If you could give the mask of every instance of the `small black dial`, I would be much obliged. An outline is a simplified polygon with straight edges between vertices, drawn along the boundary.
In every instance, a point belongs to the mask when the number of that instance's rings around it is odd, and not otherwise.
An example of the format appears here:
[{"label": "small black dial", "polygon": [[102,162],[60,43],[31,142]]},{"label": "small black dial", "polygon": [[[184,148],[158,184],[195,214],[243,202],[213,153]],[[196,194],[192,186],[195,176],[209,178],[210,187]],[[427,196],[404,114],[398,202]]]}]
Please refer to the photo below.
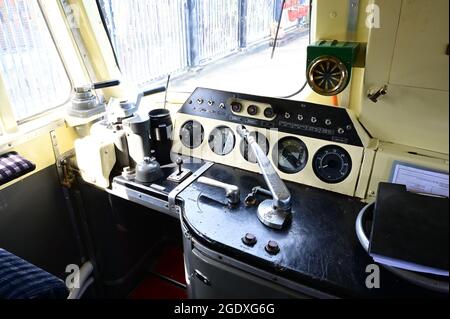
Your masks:
[{"label": "small black dial", "polygon": [[[243,138],[240,144],[240,151],[245,160],[252,163],[256,163],[257,161],[255,156],[254,153],[251,148],[249,148],[248,142],[244,139]],[[257,143],[265,153],[267,155],[269,151],[269,142],[264,134],[256,131],[255,132],[251,132],[250,135],[254,138],[255,138]]]},{"label": "small black dial", "polygon": [[208,142],[210,147],[213,152],[219,155],[223,156],[228,154],[234,149],[235,143],[235,136],[232,130],[228,127],[224,126],[221,126],[214,129],[210,134]]},{"label": "small black dial", "polygon": [[242,108],[242,104],[238,102],[233,102],[232,101],[231,106],[232,111],[237,113],[241,112]]},{"label": "small black dial", "polygon": [[274,111],[271,107],[267,107],[264,111],[264,116],[268,118],[270,118],[274,117],[275,113],[274,115]]},{"label": "small black dial", "polygon": [[184,146],[192,149],[197,147],[201,145],[204,139],[204,128],[199,122],[190,120],[183,124],[183,126],[181,127],[179,136],[181,141]]},{"label": "small black dial", "polygon": [[290,137],[285,137],[280,140],[275,147],[273,153],[273,160],[278,169],[283,172],[288,174],[292,174],[300,172],[306,165],[308,158],[308,153],[306,145],[298,138]]},{"label": "small black dial", "polygon": [[247,108],[247,113],[252,116],[256,115],[258,112],[258,107],[255,105],[249,105]]},{"label": "small black dial", "polygon": [[315,154],[313,162],[313,168],[315,173],[318,178],[325,182],[330,184],[342,182],[344,180],[348,177],[351,171],[352,165],[351,158],[347,151],[341,147],[333,145],[329,145],[322,148]]}]

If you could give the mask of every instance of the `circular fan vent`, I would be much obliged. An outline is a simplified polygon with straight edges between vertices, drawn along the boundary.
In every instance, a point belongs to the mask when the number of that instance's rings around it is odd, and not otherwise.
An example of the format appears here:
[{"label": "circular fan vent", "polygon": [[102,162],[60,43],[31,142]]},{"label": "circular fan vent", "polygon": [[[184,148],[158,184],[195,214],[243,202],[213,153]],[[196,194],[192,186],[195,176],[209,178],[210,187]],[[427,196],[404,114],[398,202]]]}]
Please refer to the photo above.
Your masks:
[{"label": "circular fan vent", "polygon": [[333,96],[343,91],[348,83],[348,72],[345,66],[338,58],[331,56],[321,56],[312,61],[308,67],[307,72],[307,79],[310,86],[316,93],[327,96]]}]

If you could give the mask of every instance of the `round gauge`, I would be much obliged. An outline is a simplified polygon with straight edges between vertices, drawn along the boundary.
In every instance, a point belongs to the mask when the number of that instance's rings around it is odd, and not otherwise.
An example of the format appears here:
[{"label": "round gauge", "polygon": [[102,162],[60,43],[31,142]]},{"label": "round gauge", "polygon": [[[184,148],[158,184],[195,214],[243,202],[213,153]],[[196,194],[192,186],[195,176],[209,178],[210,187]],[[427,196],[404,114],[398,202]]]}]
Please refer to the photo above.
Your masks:
[{"label": "round gauge", "polygon": [[192,149],[197,147],[200,146],[203,141],[204,137],[204,128],[199,122],[190,120],[183,124],[181,128],[179,136],[181,141],[184,146]]},{"label": "round gauge", "polygon": [[208,142],[210,147],[213,152],[219,155],[223,156],[228,154],[234,149],[235,143],[235,136],[233,132],[229,127],[223,126],[219,126],[212,130],[211,135],[210,133]]},{"label": "round gauge", "polygon": [[[249,148],[248,142],[245,140],[243,138],[240,144],[240,150],[241,154],[244,158],[246,160],[252,163],[256,163],[257,161],[255,156],[251,148]],[[250,133],[250,137],[251,136],[256,139],[257,144],[258,144],[265,153],[267,155],[269,151],[269,142],[264,134],[255,131]]]},{"label": "round gauge", "polygon": [[308,158],[308,153],[306,145],[298,138],[290,137],[285,137],[280,140],[275,147],[273,154],[273,161],[277,166],[279,170],[283,172],[288,174],[292,174],[300,172],[306,165]]},{"label": "round gauge", "polygon": [[315,173],[318,178],[327,183],[338,183],[346,179],[350,173],[352,165],[351,158],[347,151],[341,147],[333,145],[329,145],[322,148],[318,150],[314,157],[313,168]]}]

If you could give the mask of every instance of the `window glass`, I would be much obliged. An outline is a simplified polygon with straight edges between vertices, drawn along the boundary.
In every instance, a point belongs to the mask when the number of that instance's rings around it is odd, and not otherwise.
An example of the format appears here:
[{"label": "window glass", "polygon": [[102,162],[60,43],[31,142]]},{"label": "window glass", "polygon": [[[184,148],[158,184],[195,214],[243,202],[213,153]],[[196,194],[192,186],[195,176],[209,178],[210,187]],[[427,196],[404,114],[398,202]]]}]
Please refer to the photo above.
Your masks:
[{"label": "window glass", "polygon": [[[189,92],[199,86],[264,95],[283,96],[297,91],[305,82],[306,48],[309,42],[309,0],[287,0],[282,10],[282,0],[217,0],[213,1],[199,0],[100,0],[100,4],[120,68],[128,82],[140,87],[149,87],[171,75],[171,90]],[[281,25],[273,59],[272,48],[281,11]]]},{"label": "window glass", "polygon": [[0,71],[11,100],[13,111],[18,121],[25,119],[60,105],[67,101],[70,95],[71,85],[55,46],[53,42],[41,11],[36,0],[0,0]]}]

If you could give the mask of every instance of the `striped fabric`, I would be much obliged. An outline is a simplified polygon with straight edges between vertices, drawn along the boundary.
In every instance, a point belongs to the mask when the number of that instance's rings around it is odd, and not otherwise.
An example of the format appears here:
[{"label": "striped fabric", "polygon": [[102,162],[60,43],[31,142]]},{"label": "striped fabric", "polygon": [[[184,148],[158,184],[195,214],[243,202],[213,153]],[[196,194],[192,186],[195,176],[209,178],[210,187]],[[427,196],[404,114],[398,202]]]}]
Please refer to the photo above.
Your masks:
[{"label": "striped fabric", "polygon": [[34,164],[27,160],[22,157],[15,152],[11,152],[0,156],[0,185],[4,184],[19,177],[28,173],[32,171],[36,168],[35,164]]},{"label": "striped fabric", "polygon": [[0,248],[0,299],[65,299],[68,295],[68,291],[63,281],[39,268],[8,252]]}]

